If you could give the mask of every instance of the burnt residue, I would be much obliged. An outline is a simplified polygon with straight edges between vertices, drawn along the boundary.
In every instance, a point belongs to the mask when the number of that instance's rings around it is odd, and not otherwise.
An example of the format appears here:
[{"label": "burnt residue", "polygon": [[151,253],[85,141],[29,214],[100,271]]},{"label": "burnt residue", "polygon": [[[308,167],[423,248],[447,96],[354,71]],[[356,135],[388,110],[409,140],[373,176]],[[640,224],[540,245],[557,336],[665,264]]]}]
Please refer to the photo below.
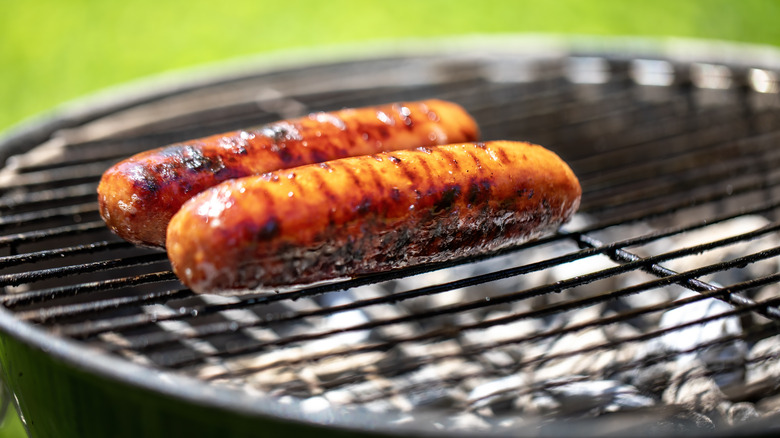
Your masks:
[{"label": "burnt residue", "polygon": [[148,168],[139,164],[132,165],[127,173],[134,186],[138,189],[138,193],[155,194],[160,188],[160,184],[158,179],[155,174],[151,172]]},{"label": "burnt residue", "polygon": [[378,120],[368,120],[364,123],[360,123],[355,129],[356,135],[352,135],[344,138],[351,144],[355,144],[364,142],[370,144],[381,145],[399,132],[399,129],[394,126],[383,123]]},{"label": "burnt residue", "polygon": [[469,204],[477,204],[485,201],[490,198],[492,183],[491,179],[472,177],[469,181],[469,188],[467,196],[467,200]]},{"label": "burnt residue", "polygon": [[531,188],[525,187],[521,187],[516,190],[516,193],[519,198],[522,198],[530,200],[533,199],[534,194],[534,190]]},{"label": "burnt residue", "polygon": [[328,151],[317,148],[309,148],[308,153],[310,157],[311,162],[321,162],[322,164],[326,164],[323,162],[330,160],[334,158]]},{"label": "burnt residue", "polygon": [[449,210],[460,196],[462,191],[461,186],[457,184],[449,184],[444,186],[443,190],[440,190],[440,195],[438,201],[435,202],[432,210],[435,215],[445,211]]},{"label": "burnt residue", "polygon": [[288,166],[296,164],[299,160],[299,156],[294,155],[285,144],[284,147],[280,147],[277,153],[277,155],[284,165]]},{"label": "burnt residue", "polygon": [[259,229],[257,236],[258,241],[267,241],[275,238],[280,235],[281,231],[281,227],[278,217],[272,216],[263,223]]},{"label": "burnt residue", "polygon": [[386,141],[391,135],[391,129],[389,126],[385,125],[380,125],[374,130],[374,134],[373,137],[376,138],[383,140],[381,141]]},{"label": "burnt residue", "polygon": [[356,207],[356,210],[359,214],[364,215],[370,212],[371,210],[372,204],[372,200],[370,196],[364,196],[360,201]]},{"label": "burnt residue", "polygon": [[243,143],[240,143],[236,144],[232,151],[233,152],[238,155],[245,156],[243,155],[248,155],[248,149],[247,149],[245,144]]},{"label": "burnt residue", "polygon": [[224,164],[220,156],[215,154],[205,154],[201,148],[185,144],[179,144],[164,148],[160,153],[161,157],[168,158],[171,160],[162,160],[161,164],[169,163],[173,164],[180,163],[182,168],[188,171],[193,172],[209,171],[215,173],[225,168]]}]

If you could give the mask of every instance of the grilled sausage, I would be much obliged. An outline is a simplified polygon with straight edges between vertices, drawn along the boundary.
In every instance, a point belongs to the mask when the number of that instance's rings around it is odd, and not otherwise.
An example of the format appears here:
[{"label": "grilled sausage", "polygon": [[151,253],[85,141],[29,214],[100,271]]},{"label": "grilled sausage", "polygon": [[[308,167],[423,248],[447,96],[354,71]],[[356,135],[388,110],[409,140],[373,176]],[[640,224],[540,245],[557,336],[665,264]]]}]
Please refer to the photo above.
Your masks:
[{"label": "grilled sausage", "polygon": [[500,141],[439,146],[348,158],[229,181],[212,188],[189,200],[171,220],[168,230],[168,254],[177,276],[196,292],[283,286],[352,276],[488,252],[536,238],[566,222],[578,207],[582,190],[573,172],[558,156],[541,146],[518,142]]},{"label": "grilled sausage", "polygon": [[110,229],[123,238],[134,243],[153,246],[164,246],[166,228],[170,219],[187,199],[209,187],[231,178],[261,174],[265,172],[352,156],[424,146],[476,140],[478,135],[476,123],[461,107],[453,103],[437,100],[428,100],[420,102],[402,103],[324,113],[316,113],[299,119],[277,122],[254,129],[237,131],[172,145],[139,154],[119,163],[104,173],[98,189],[99,206],[101,215]]}]

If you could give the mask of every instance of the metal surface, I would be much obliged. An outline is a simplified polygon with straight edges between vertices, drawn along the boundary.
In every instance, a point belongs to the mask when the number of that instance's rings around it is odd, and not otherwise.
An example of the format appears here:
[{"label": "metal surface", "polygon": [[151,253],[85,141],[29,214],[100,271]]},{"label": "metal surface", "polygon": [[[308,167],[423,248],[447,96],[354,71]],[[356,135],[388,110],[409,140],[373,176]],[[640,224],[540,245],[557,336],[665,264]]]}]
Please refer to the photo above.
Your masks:
[{"label": "metal surface", "polygon": [[[267,424],[292,420],[366,433],[562,434],[549,419],[584,420],[590,434],[607,435],[640,423],[640,434],[712,434],[710,426],[725,434],[771,434],[780,393],[770,372],[780,353],[772,342],[780,331],[778,253],[780,101],[776,52],[761,51],[762,58],[716,59],[735,52],[733,47],[683,57],[671,50],[609,46],[585,50],[520,38],[481,42],[478,50],[454,53],[443,50],[267,70],[247,69],[117,99],[110,105],[86,105],[70,117],[61,115],[8,136],[0,149],[6,165],[0,172],[0,248],[1,324],[15,350],[43,348],[63,366],[102,382],[165,398],[164,407],[187,403]],[[457,101],[476,117],[485,139],[520,139],[546,145],[570,163],[585,189],[578,218],[553,235],[497,254],[283,291],[248,292],[235,296],[195,295],[175,280],[164,252],[123,243],[107,230],[97,214],[95,188],[102,171],[125,156],[168,143],[318,111],[432,97]],[[693,405],[671,386],[657,395],[641,386],[640,371],[684,362],[690,356],[703,363],[684,378],[718,381],[723,410]],[[628,405],[594,405],[589,413],[565,410],[572,390],[582,383],[620,382],[641,389]],[[668,323],[685,307],[717,302],[722,310]],[[757,406],[764,421],[735,422],[730,415],[748,404]],[[707,413],[706,427],[677,419],[681,413]],[[11,355],[2,364],[13,389],[20,389]],[[538,410],[543,396],[559,404],[550,411]],[[27,417],[41,415],[32,402],[21,406]],[[27,424],[33,434],[48,436],[46,431]],[[692,333],[707,338],[687,343]],[[770,345],[758,355],[756,345]]]}]

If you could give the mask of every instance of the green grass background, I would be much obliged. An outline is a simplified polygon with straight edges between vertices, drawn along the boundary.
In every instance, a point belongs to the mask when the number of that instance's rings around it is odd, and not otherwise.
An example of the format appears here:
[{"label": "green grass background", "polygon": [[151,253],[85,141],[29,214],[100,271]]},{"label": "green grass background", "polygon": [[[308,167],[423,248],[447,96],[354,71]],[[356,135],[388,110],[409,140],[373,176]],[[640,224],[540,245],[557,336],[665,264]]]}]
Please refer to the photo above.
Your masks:
[{"label": "green grass background", "polygon": [[[150,75],[249,55],[294,48],[323,46],[364,41],[454,35],[504,33],[545,32],[621,36],[672,36],[729,40],[780,46],[780,0],[483,0],[473,1],[443,0],[370,1],[352,0],[210,0],[0,0],[0,131],[69,100],[114,85]],[[18,419],[12,414],[0,428],[0,438],[19,437],[23,433]]]}]

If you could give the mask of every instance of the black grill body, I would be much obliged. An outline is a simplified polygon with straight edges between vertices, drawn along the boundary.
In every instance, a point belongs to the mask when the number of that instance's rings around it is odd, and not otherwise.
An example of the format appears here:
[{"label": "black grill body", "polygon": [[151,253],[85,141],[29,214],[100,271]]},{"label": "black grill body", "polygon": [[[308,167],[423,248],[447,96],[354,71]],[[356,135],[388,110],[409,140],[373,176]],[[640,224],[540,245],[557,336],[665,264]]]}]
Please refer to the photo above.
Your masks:
[{"label": "black grill body", "polygon": [[[776,435],[778,387],[771,371],[780,356],[778,294],[778,141],[780,137],[780,54],[768,49],[679,42],[672,46],[650,43],[501,37],[484,40],[451,40],[385,56],[351,54],[340,59],[251,63],[211,72],[142,84],[68,107],[7,134],[0,144],[0,286],[3,374],[32,436],[255,436],[259,434],[388,435],[568,435],[587,436],[633,433],[639,435]],[[171,272],[164,252],[131,246],[109,233],[97,214],[95,188],[103,170],[133,153],[170,143],[319,111],[439,97],[462,104],[478,120],[484,139],[525,140],[545,145],[568,161],[584,186],[583,203],[577,218],[554,235],[491,255],[294,289],[223,296],[199,296],[184,288]],[[684,382],[699,381],[718,384],[712,405],[684,397]],[[688,359],[701,363],[689,369],[664,368]],[[558,403],[548,411],[539,408],[543,401]],[[616,403],[588,404],[612,396]],[[592,394],[594,384],[611,390]]]}]

